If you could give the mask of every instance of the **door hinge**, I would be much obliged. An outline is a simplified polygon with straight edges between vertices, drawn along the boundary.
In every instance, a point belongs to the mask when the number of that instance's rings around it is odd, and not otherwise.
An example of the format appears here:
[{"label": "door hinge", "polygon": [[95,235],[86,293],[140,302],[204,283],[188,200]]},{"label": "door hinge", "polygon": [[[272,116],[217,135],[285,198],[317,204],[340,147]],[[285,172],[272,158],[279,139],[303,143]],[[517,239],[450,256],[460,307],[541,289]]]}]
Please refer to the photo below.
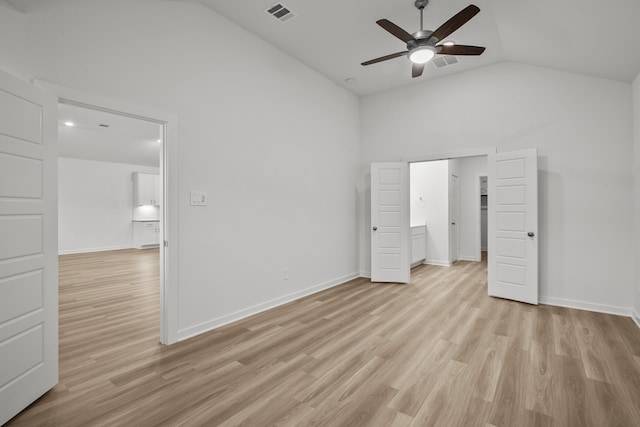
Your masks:
[{"label": "door hinge", "polygon": [[168,241],[166,240],[164,240],[164,246],[165,248],[168,247]]}]

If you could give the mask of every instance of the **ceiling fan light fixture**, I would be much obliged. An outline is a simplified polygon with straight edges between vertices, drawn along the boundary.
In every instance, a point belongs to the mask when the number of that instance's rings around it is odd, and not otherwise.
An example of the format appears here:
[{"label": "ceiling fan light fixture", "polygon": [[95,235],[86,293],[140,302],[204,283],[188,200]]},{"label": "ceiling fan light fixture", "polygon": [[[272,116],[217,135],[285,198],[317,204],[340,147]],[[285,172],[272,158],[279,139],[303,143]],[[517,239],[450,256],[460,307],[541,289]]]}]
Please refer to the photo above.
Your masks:
[{"label": "ceiling fan light fixture", "polygon": [[416,64],[424,64],[430,61],[435,55],[435,49],[431,46],[420,46],[410,51],[408,55],[410,61]]}]

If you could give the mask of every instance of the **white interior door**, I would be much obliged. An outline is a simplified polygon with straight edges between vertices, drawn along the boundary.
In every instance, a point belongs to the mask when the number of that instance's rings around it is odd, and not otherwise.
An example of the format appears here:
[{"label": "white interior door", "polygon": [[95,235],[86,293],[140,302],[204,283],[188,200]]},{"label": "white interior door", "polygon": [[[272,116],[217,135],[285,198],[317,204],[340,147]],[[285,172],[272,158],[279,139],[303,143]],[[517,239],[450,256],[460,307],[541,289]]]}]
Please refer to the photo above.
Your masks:
[{"label": "white interior door", "polygon": [[408,283],[410,279],[411,249],[409,218],[409,169],[407,163],[396,162],[392,163],[371,163],[371,281],[376,282],[385,282]]},{"label": "white interior door", "polygon": [[522,151],[498,153],[489,157],[489,192],[490,196],[489,201],[489,266],[488,289],[489,295],[534,304],[538,304],[538,240],[537,199],[537,149],[530,149]]},{"label": "white interior door", "polygon": [[452,174],[450,175],[449,190],[449,246],[450,250],[449,257],[449,262],[453,263],[458,260],[459,244],[458,232],[459,204],[459,189],[458,176]]},{"label": "white interior door", "polygon": [[57,106],[55,97],[0,70],[0,426],[56,384],[58,379],[58,316],[57,209],[57,155],[56,146]]}]

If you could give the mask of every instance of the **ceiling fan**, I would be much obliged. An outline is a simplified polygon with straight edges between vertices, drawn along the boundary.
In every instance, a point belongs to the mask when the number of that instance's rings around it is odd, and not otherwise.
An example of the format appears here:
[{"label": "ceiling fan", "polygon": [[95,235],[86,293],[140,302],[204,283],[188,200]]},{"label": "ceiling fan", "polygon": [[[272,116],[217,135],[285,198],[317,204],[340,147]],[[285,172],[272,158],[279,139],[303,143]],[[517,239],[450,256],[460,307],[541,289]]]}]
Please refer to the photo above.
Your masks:
[{"label": "ceiling fan", "polygon": [[361,65],[365,66],[406,55],[412,61],[412,78],[422,76],[425,64],[437,54],[450,55],[480,55],[485,51],[484,47],[449,44],[437,44],[458,29],[476,15],[481,10],[476,6],[472,4],[463,9],[434,31],[423,30],[423,12],[430,0],[416,0],[414,4],[420,11],[420,30],[411,34],[385,18],[375,22],[394,36],[406,43],[406,50],[363,62]]}]

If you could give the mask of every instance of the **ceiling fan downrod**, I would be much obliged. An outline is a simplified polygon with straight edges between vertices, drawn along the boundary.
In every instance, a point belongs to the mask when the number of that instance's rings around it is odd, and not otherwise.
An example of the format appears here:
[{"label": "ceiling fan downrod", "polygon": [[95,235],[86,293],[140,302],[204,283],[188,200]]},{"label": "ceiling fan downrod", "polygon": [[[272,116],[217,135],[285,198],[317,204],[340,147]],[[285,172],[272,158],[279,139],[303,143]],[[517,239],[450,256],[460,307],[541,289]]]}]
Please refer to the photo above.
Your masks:
[{"label": "ceiling fan downrod", "polygon": [[429,1],[430,0],[416,0],[414,4],[416,8],[420,9],[420,31],[424,31],[423,24],[423,14],[424,8],[428,5]]},{"label": "ceiling fan downrod", "polygon": [[422,16],[424,12],[424,8],[429,4],[429,0],[417,0],[414,4],[416,8],[420,11],[420,32],[424,31],[424,21]]},{"label": "ceiling fan downrod", "polygon": [[429,0],[416,0],[414,4],[416,8],[420,11],[420,30],[415,32],[413,35],[418,40],[427,38],[431,35],[431,31],[427,32],[424,31],[424,8],[429,4]]}]

